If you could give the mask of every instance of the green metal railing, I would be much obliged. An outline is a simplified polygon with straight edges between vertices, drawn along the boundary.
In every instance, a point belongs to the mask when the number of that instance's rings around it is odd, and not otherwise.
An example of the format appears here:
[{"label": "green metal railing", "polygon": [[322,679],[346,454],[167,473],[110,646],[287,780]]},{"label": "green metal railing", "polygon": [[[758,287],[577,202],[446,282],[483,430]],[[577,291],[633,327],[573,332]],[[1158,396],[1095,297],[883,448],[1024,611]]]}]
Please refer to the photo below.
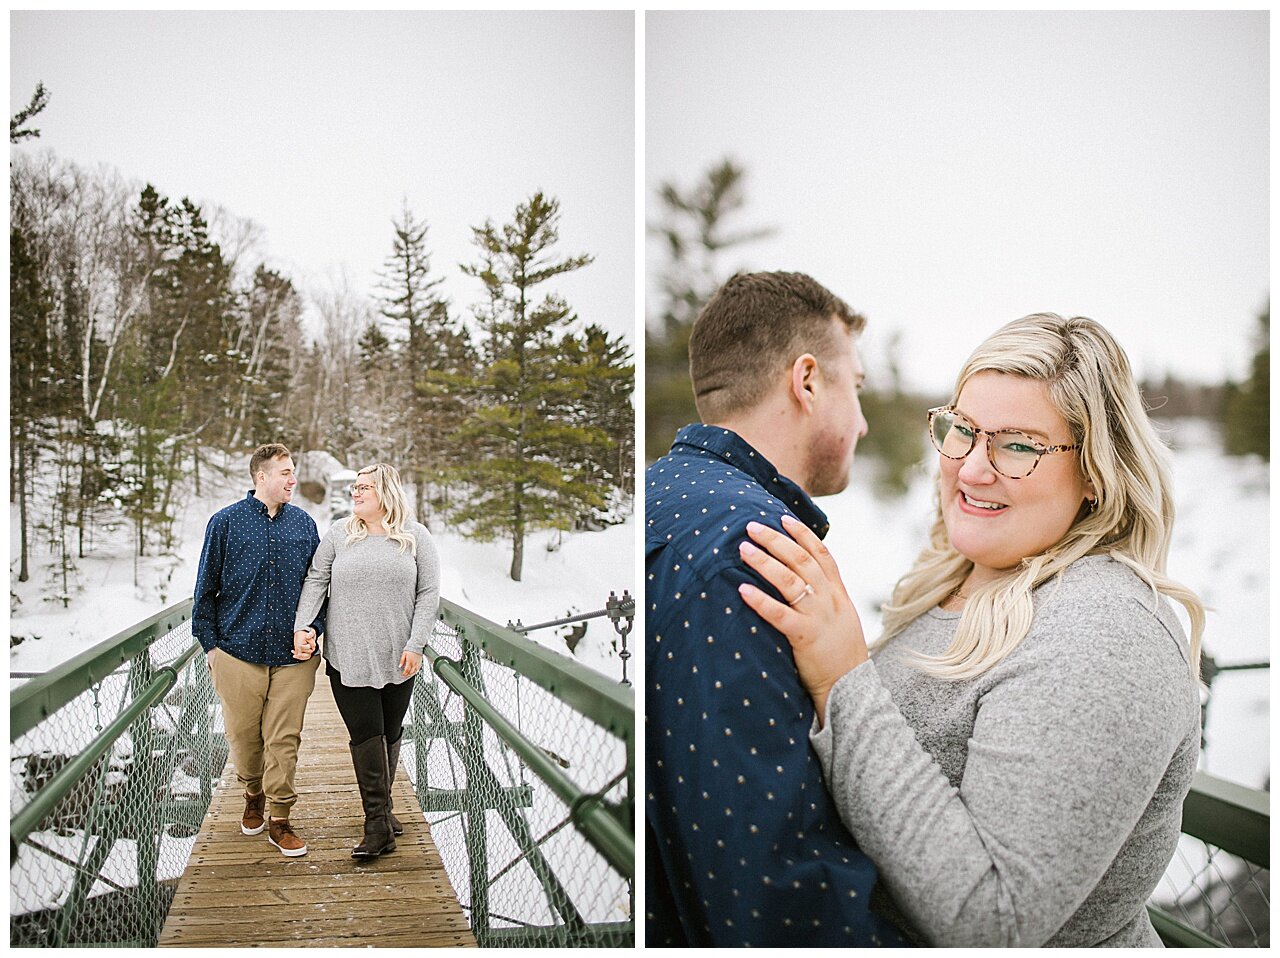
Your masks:
[{"label": "green metal railing", "polygon": [[1250,789],[1197,771],[1183,809],[1182,838],[1174,858],[1148,908],[1157,931],[1167,946],[1196,947],[1252,946],[1269,948],[1269,792]]},{"label": "green metal railing", "polygon": [[402,758],[410,768],[436,843],[480,945],[630,946],[634,944],[634,692],[623,686],[506,628],[444,601],[428,654],[432,677],[416,686]]},{"label": "green metal railing", "polygon": [[190,600],[170,608],[11,691],[11,945],[51,947],[100,945],[147,946],[155,943],[226,756],[225,740],[217,729],[220,711],[189,630]]},{"label": "green metal railing", "polygon": [[[418,682],[402,755],[478,941],[488,945],[634,944],[634,692],[509,630],[445,601],[429,651],[433,671]],[[227,756],[219,702],[190,631],[189,599],[11,690],[11,946],[154,946]]]}]

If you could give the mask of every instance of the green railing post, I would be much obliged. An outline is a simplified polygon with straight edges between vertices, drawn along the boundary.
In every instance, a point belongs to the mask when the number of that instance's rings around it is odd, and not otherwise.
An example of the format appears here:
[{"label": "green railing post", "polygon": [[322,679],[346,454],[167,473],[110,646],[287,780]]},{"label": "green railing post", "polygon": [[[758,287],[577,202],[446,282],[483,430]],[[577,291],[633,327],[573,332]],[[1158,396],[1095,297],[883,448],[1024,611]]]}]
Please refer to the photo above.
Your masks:
[{"label": "green railing post", "polygon": [[[473,931],[480,946],[484,948],[491,923],[488,881],[488,850],[487,809],[478,800],[478,786],[481,774],[475,755],[483,755],[483,726],[474,711],[466,708],[464,703],[463,734],[464,749],[460,754],[466,772],[467,788],[464,803],[472,901]],[[463,629],[459,628],[457,634],[464,652],[462,660],[467,661],[467,651],[470,647],[466,643]]]}]

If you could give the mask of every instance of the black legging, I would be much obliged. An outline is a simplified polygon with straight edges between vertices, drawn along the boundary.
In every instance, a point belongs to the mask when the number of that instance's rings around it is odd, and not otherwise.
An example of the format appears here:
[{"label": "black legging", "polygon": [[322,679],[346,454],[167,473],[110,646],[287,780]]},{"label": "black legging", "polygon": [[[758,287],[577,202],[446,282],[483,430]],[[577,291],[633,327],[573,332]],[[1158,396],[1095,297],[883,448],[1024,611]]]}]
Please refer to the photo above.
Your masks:
[{"label": "black legging", "polygon": [[403,721],[409,706],[416,678],[378,688],[343,685],[340,673],[326,661],[326,672],[329,677],[334,698],[349,733],[351,744],[357,745],[379,735],[385,735],[389,744],[399,739],[403,729]]}]

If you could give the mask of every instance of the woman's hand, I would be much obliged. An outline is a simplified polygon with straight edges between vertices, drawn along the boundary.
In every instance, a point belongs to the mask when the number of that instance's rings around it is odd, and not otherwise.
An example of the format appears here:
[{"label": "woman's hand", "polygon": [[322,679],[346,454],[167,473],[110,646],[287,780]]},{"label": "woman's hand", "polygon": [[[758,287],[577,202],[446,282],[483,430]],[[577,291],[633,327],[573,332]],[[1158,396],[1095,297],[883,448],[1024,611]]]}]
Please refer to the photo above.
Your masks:
[{"label": "woman's hand", "polygon": [[307,629],[295,631],[293,638],[293,657],[300,661],[308,661],[316,649],[316,632],[309,626]]},{"label": "woman's hand", "polygon": [[422,654],[406,650],[402,654],[399,665],[404,676],[408,677],[416,675],[420,671],[423,657]]},{"label": "woman's hand", "polygon": [[785,514],[781,521],[792,538],[755,521],[747,525],[748,535],[764,549],[745,541],[739,546],[742,559],[786,597],[794,597],[789,605],[778,601],[749,583],[738,587],[744,602],[764,620],[784,634],[791,644],[801,681],[815,702],[820,726],[824,723],[827,698],[832,687],[842,676],[867,660],[868,655],[860,620],[839,575],[838,568],[828,549],[806,525]]}]

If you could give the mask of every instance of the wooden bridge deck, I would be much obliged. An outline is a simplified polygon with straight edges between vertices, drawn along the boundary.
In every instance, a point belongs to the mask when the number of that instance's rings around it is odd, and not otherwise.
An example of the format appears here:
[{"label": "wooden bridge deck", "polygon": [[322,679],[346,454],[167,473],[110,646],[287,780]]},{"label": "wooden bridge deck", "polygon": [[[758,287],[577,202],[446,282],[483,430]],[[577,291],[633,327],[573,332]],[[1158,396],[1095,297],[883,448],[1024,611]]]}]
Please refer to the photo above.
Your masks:
[{"label": "wooden bridge deck", "polygon": [[238,828],[244,800],[229,761],[179,884],[158,944],[162,947],[258,946],[364,947],[373,946],[475,946],[475,942],[403,768],[394,786],[395,811],[406,829],[394,852],[363,864],[350,858],[350,849],[361,837],[363,817],[347,744],[348,738],[323,672],[308,705],[295,782],[299,798],[291,820],[310,848],[304,857],[286,858],[262,835],[245,837]]}]

